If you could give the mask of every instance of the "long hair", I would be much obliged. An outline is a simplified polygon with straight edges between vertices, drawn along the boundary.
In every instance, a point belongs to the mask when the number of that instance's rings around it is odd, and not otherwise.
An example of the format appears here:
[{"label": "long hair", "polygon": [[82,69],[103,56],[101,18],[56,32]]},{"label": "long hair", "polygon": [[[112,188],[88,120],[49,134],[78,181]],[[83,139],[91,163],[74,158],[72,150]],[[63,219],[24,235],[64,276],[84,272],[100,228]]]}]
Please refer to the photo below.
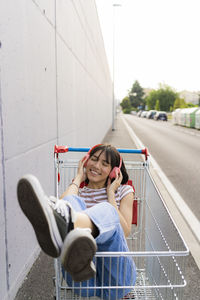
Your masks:
[{"label": "long hair", "polygon": [[[115,167],[119,167],[120,163],[120,154],[115,147],[109,144],[100,144],[96,146],[95,146],[90,150],[89,155],[91,158],[97,151],[101,151],[100,154],[104,152],[105,154],[106,159],[107,163],[111,164],[111,170]],[[121,171],[123,178],[121,184],[126,184],[129,178],[129,177],[124,164],[123,159],[122,160]],[[87,184],[89,182],[87,178],[86,181]],[[106,180],[106,184],[107,186],[107,182]],[[114,180],[113,178],[112,181]]]}]

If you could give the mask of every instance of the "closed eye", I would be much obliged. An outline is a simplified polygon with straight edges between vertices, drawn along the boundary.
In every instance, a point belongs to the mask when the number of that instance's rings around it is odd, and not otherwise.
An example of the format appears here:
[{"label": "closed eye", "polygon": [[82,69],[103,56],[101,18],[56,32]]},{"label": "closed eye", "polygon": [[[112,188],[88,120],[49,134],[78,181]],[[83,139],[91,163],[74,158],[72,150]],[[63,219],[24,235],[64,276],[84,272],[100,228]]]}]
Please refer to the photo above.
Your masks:
[{"label": "closed eye", "polygon": [[97,161],[98,159],[99,158],[93,155],[91,158],[92,161]]},{"label": "closed eye", "polygon": [[110,165],[107,161],[103,161],[103,166],[109,166]]},{"label": "closed eye", "polygon": [[[92,162],[93,161],[98,161],[99,159],[100,158],[94,155],[91,157]],[[102,163],[103,166],[108,166],[111,164],[105,160],[103,160]]]}]

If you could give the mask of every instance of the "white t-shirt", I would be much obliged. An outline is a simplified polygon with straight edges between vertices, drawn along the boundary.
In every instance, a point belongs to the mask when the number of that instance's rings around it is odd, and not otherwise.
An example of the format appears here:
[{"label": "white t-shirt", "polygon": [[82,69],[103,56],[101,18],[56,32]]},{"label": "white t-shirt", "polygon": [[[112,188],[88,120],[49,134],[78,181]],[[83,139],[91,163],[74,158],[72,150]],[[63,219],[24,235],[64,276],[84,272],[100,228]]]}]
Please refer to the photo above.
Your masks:
[{"label": "white t-shirt", "polygon": [[[107,202],[108,200],[107,195],[106,188],[96,189],[92,189],[87,187],[87,186],[83,186],[85,187],[79,189],[79,196],[85,201],[87,208],[91,207],[96,204],[103,202]],[[118,208],[120,205],[120,203],[123,198],[124,197],[128,194],[130,193],[134,193],[133,187],[129,185],[120,185],[116,192],[115,193],[115,198]]]}]

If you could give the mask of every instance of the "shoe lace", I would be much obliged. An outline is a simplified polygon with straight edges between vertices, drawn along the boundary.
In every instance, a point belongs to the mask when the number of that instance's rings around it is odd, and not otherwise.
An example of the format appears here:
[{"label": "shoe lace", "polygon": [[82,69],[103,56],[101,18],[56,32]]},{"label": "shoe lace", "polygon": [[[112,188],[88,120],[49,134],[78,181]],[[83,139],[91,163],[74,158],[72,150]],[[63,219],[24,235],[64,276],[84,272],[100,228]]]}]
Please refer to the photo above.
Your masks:
[{"label": "shoe lace", "polygon": [[68,204],[65,200],[61,199],[57,199],[56,197],[52,196],[49,197],[50,203],[50,204],[54,210],[56,210],[61,216],[65,218],[66,222],[69,222],[69,209]]}]

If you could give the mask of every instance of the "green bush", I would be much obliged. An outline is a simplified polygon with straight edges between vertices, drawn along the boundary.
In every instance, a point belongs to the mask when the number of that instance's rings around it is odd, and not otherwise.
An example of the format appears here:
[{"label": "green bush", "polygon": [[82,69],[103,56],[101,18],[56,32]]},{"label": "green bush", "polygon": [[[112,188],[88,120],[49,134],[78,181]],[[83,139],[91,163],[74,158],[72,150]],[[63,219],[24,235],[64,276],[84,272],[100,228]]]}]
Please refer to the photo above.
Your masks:
[{"label": "green bush", "polygon": [[130,113],[132,110],[132,108],[129,97],[125,97],[120,104],[122,108],[123,113],[127,114],[131,114]]},{"label": "green bush", "polygon": [[132,108],[125,108],[124,110],[123,108],[123,113],[128,114],[130,114],[132,110]]}]

